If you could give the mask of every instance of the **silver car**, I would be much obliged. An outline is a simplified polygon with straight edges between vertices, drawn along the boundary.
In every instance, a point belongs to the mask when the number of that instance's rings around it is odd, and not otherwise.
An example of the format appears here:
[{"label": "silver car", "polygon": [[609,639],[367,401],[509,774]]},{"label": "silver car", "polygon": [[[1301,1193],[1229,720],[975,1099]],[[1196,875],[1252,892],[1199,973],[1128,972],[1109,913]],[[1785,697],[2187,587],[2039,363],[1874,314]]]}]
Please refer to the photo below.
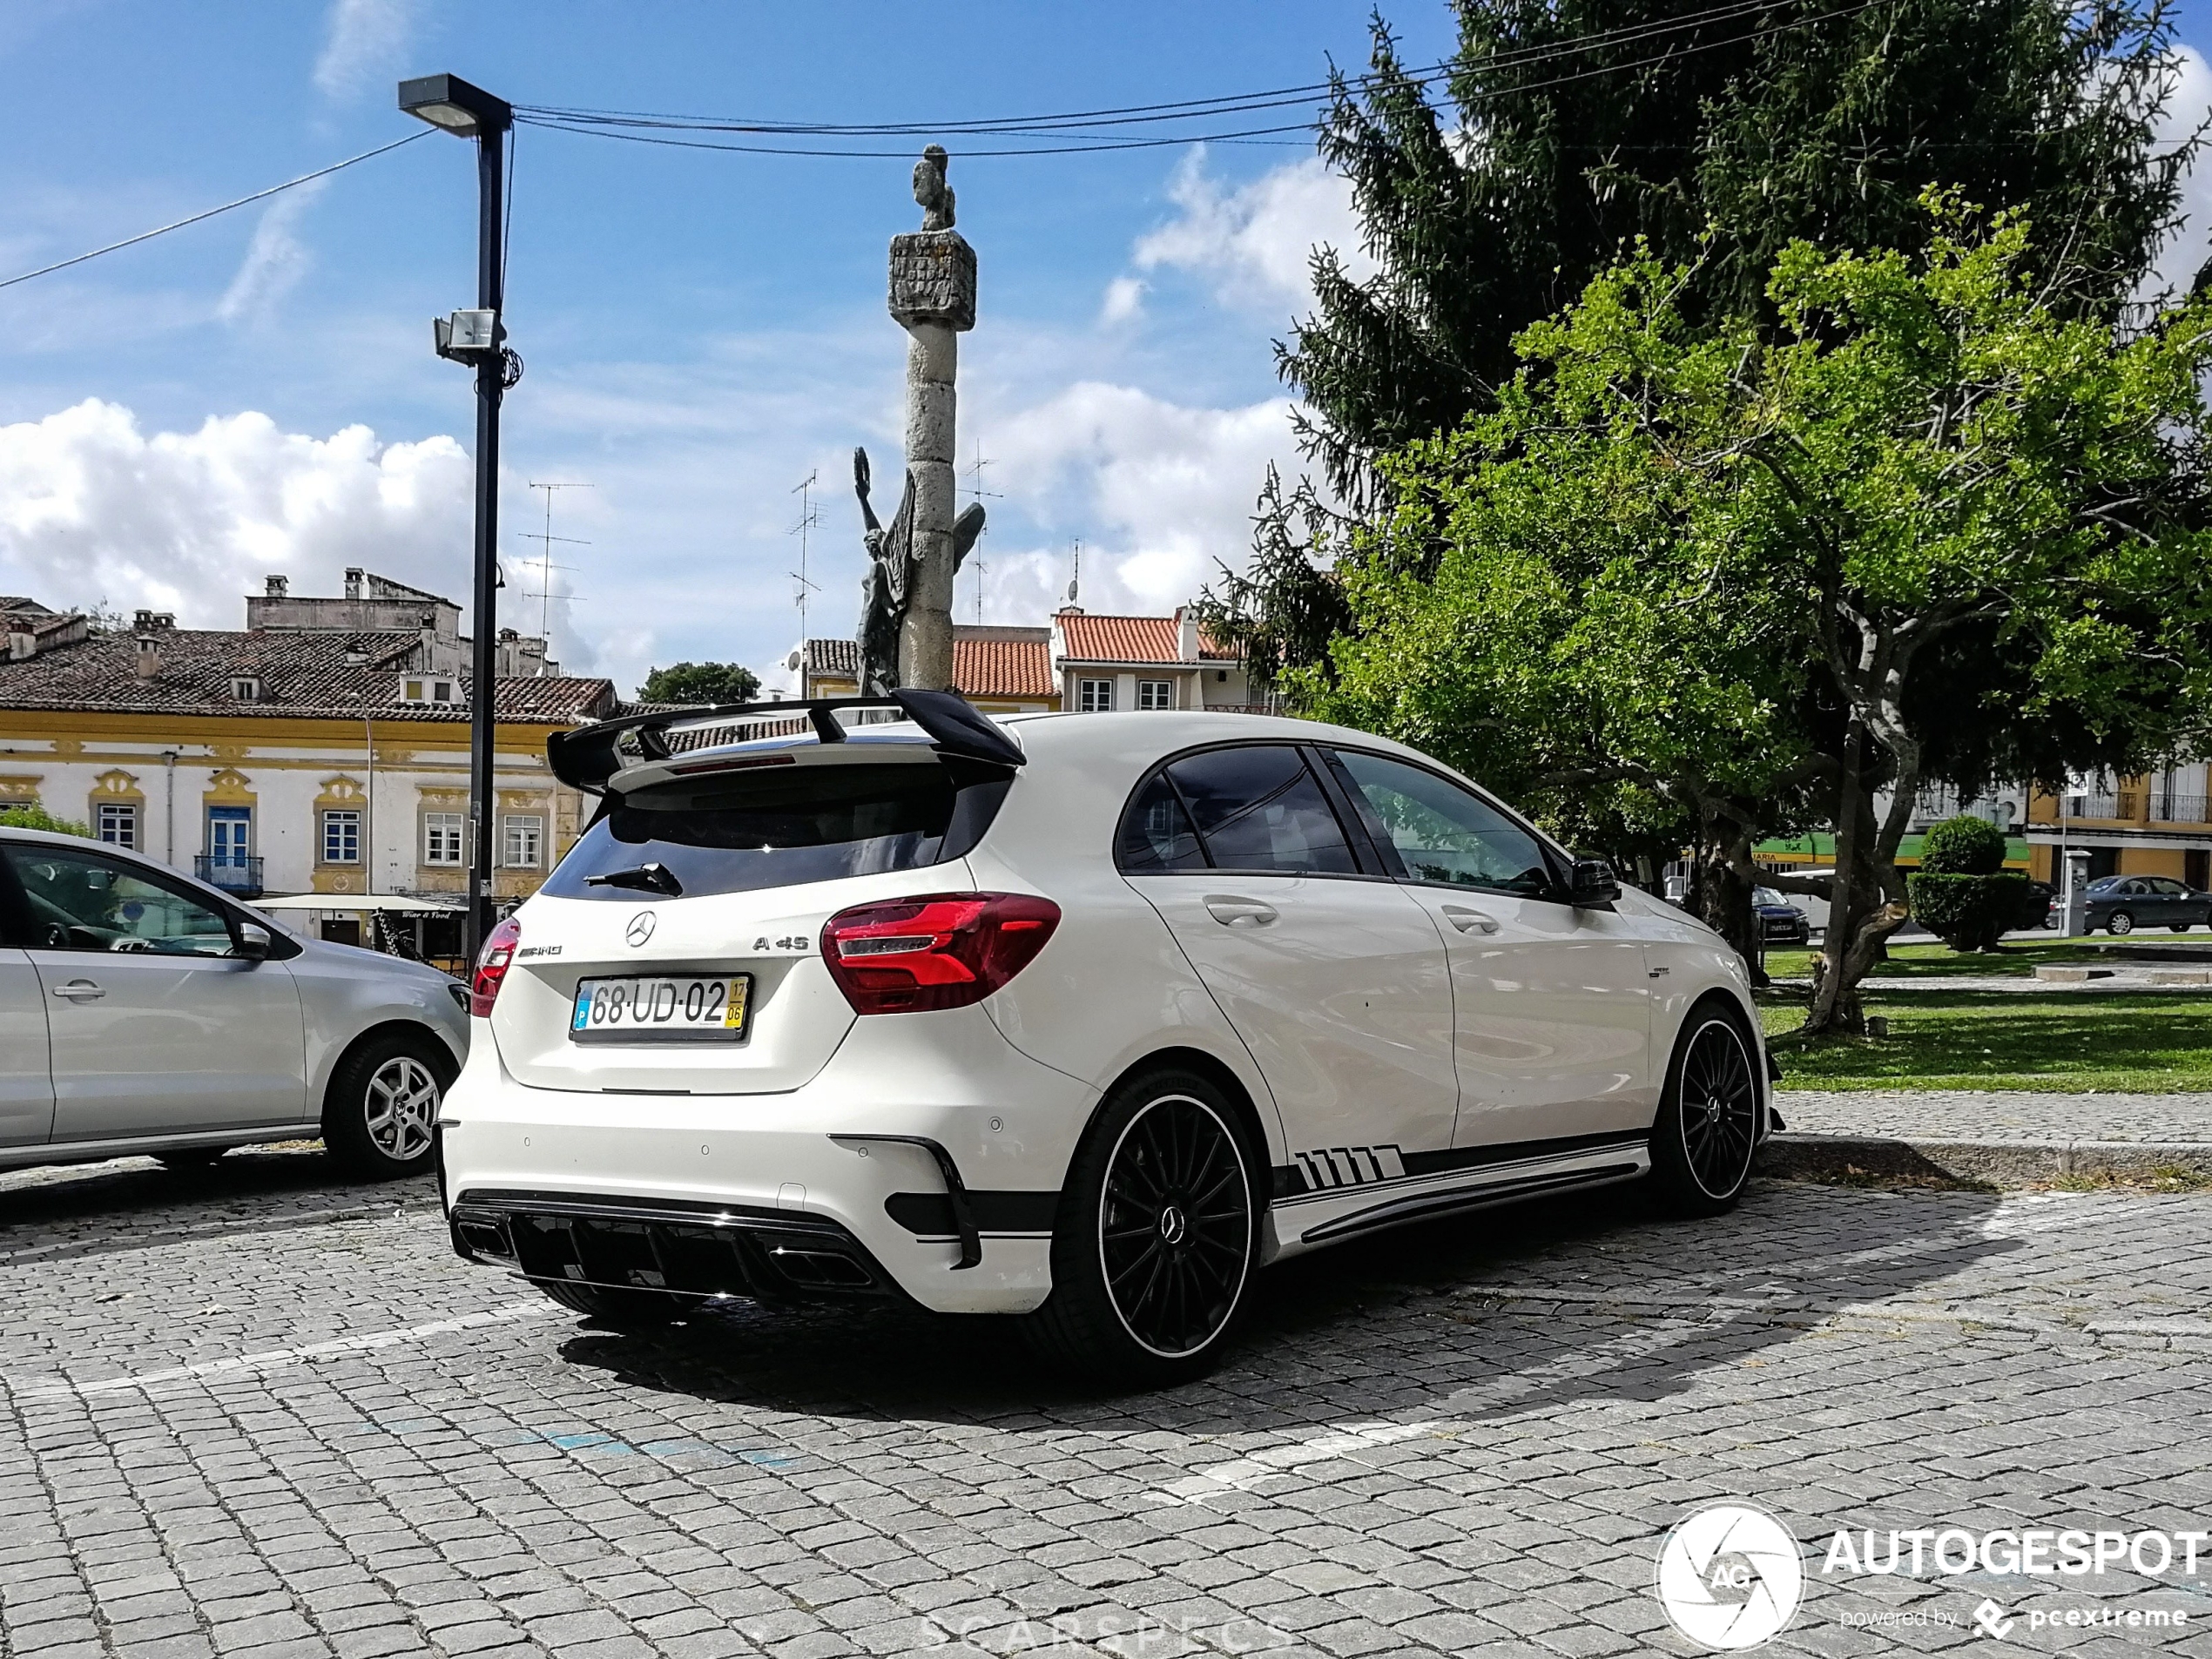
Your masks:
[{"label": "silver car", "polygon": [[466,988],[428,966],[295,934],[206,885],[122,849],[64,835],[0,828],[0,1168],[151,1153],[173,1166],[209,1162],[233,1145],[320,1134],[331,1155],[354,1173],[374,1178],[417,1173],[430,1166],[438,1103],[468,1052]]}]

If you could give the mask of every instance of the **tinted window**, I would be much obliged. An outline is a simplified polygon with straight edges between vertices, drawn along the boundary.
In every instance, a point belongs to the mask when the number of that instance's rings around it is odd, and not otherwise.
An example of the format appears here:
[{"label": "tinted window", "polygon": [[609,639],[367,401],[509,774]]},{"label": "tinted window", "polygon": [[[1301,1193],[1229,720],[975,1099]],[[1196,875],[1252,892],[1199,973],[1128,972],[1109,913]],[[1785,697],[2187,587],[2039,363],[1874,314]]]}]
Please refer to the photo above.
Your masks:
[{"label": "tinted window", "polygon": [[1370,833],[1395,849],[1409,879],[1512,893],[1541,894],[1552,886],[1550,866],[1534,836],[1471,792],[1419,767],[1372,755],[1345,752],[1340,758],[1371,817]]},{"label": "tinted window", "polygon": [[637,901],[656,896],[649,888],[590,884],[587,879],[657,863],[676,877],[684,895],[748,891],[927,867],[961,854],[973,846],[1006,792],[1003,777],[963,782],[947,764],[859,764],[803,765],[655,785],[613,800],[545,882],[542,891],[557,897]]},{"label": "tinted window", "polygon": [[140,952],[226,957],[234,952],[228,921],[221,913],[179,891],[146,879],[132,869],[71,850],[16,844],[6,853],[28,900],[33,948],[98,952]]},{"label": "tinted window", "polygon": [[1208,867],[1187,813],[1164,772],[1156,774],[1134,799],[1125,817],[1119,853],[1120,867],[1130,873],[1158,873]]},{"label": "tinted window", "polygon": [[1242,871],[1351,873],[1358,868],[1344,832],[1298,749],[1288,746],[1271,745],[1216,750],[1188,757],[1166,768],[1215,868]]}]

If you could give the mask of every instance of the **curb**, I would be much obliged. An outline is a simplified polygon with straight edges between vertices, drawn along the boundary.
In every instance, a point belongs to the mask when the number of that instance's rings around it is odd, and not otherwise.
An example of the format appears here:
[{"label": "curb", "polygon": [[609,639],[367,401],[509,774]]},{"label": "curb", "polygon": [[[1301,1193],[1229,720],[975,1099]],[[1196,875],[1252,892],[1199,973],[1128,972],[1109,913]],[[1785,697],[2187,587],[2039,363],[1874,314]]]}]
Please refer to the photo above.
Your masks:
[{"label": "curb", "polygon": [[1774,1135],[1759,1150],[1757,1169],[1767,1177],[1826,1178],[1859,1175],[1927,1180],[1975,1181],[2001,1185],[2031,1184],[2071,1177],[2103,1177],[2132,1180],[2180,1171],[2212,1177],[2212,1143],[2055,1142],[1986,1142],[1926,1141],[1784,1132]]}]

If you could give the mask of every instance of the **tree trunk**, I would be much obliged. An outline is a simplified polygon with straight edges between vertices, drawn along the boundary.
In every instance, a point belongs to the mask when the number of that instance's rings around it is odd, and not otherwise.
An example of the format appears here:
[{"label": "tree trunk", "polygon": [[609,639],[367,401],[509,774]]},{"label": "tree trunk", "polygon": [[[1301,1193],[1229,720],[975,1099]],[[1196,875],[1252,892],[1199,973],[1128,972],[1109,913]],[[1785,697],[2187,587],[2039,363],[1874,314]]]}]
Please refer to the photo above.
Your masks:
[{"label": "tree trunk", "polygon": [[1722,815],[1708,815],[1702,827],[1695,894],[1696,913],[1746,961],[1755,984],[1764,986],[1769,981],[1763,964],[1761,927],[1753,904],[1753,883],[1739,872],[1749,863],[1750,837],[1743,826]]}]

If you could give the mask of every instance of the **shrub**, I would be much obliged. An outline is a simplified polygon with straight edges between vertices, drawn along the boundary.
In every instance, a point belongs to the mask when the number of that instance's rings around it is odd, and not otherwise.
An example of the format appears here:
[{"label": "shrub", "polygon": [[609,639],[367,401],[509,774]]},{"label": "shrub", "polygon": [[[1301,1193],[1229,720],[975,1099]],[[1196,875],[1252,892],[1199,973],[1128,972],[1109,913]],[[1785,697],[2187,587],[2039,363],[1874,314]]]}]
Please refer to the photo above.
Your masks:
[{"label": "shrub", "polygon": [[2006,855],[2006,836],[1996,826],[1972,816],[1958,815],[1933,825],[1924,836],[1919,868],[1927,873],[1968,876],[1992,876],[2002,871]]},{"label": "shrub", "polygon": [[1924,870],[1908,875],[1908,897],[1912,917],[1956,951],[1986,951],[1994,948],[2003,930],[2020,926],[2029,907],[2028,879],[2019,872],[1974,875]]},{"label": "shrub", "polygon": [[90,831],[85,824],[55,818],[39,806],[30,805],[10,807],[0,811],[0,826],[51,832],[89,838]]}]

